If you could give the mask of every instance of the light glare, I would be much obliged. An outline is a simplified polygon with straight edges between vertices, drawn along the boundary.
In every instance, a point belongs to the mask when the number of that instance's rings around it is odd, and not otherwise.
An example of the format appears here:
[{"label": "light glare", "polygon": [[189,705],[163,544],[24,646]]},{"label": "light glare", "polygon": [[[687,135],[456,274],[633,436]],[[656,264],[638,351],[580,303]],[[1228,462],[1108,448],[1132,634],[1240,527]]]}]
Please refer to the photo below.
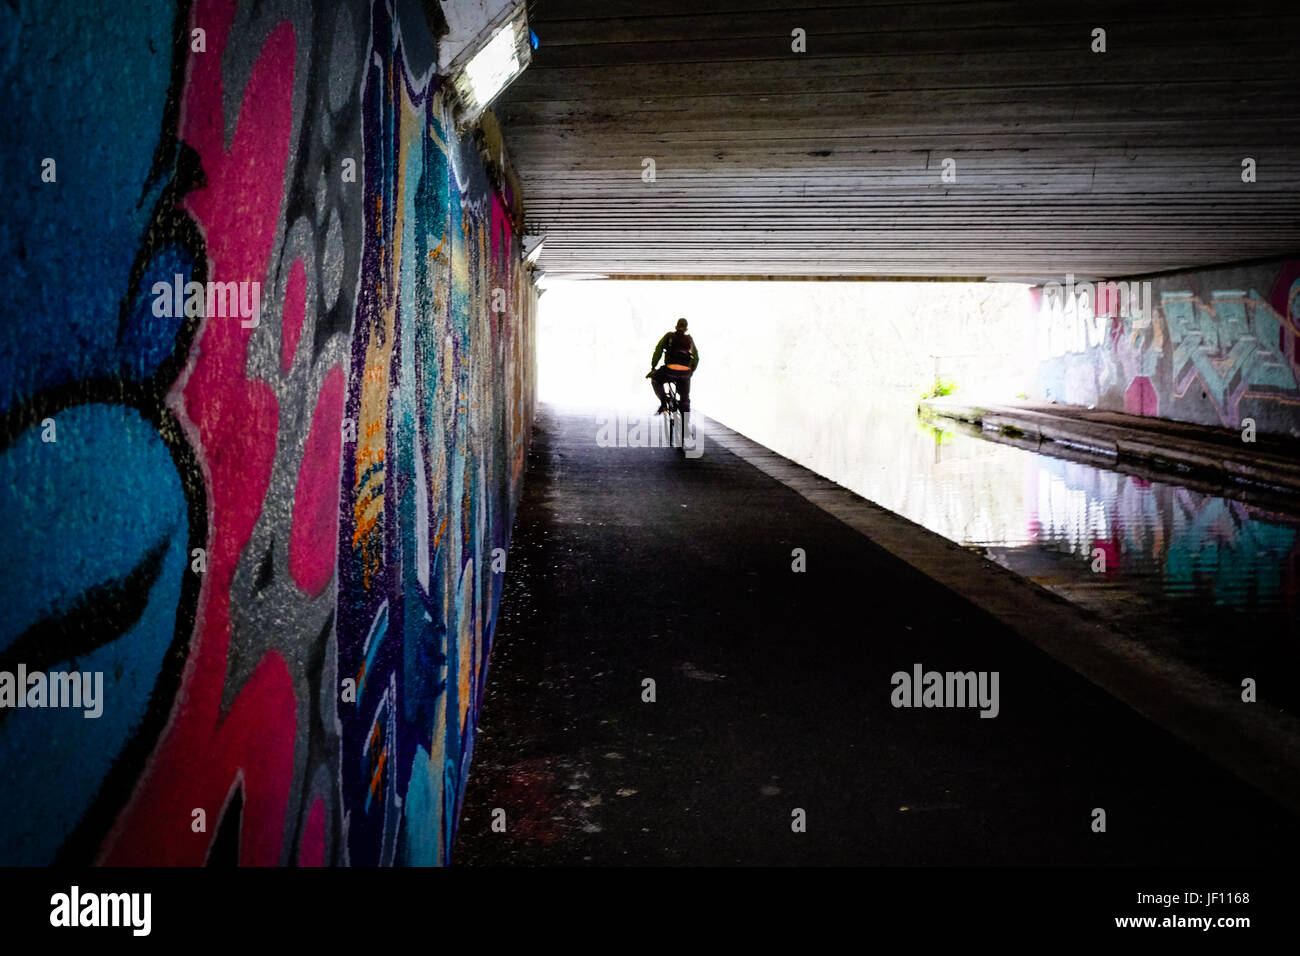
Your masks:
[{"label": "light glare", "polygon": [[470,60],[465,69],[475,100],[479,106],[486,106],[513,78],[520,70],[515,44],[513,24],[507,24],[485,47]]}]

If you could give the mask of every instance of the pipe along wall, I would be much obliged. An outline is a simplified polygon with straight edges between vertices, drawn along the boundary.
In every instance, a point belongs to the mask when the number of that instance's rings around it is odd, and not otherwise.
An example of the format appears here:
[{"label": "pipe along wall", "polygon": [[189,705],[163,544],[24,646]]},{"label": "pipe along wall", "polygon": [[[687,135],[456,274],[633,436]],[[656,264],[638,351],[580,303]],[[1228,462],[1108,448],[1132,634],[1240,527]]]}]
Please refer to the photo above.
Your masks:
[{"label": "pipe along wall", "polygon": [[[0,322],[0,507],[10,523],[0,542],[0,864],[433,864],[447,862],[465,780],[533,413],[535,290],[520,253],[520,199],[499,147],[457,138],[435,68],[435,38],[418,2],[64,2],[21,2],[2,27],[7,128],[0,154],[11,205],[2,218],[4,318]],[[100,674],[99,715],[73,701],[58,675]]]}]

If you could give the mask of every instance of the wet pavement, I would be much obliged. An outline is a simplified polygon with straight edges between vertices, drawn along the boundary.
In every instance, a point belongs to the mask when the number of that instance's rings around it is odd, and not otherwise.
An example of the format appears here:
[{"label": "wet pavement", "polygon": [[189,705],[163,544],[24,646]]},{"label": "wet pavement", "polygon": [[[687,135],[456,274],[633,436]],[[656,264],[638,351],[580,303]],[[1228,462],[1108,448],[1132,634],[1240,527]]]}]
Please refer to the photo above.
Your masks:
[{"label": "wet pavement", "polygon": [[[1242,782],[787,487],[706,438],[703,456],[687,461],[665,448],[598,447],[596,418],[541,406],[517,521],[454,862],[460,864],[1251,864],[1289,860],[1300,844],[1300,821]],[[894,708],[892,674],[927,670],[998,672],[998,715],[990,720],[971,707]],[[1096,807],[1106,811],[1106,833],[1092,830]],[[794,548],[806,555],[806,572],[792,571]],[[655,680],[655,702],[643,701],[646,678]],[[505,832],[492,829],[496,809],[504,810]],[[791,829],[799,810],[807,820],[805,833]]]}]

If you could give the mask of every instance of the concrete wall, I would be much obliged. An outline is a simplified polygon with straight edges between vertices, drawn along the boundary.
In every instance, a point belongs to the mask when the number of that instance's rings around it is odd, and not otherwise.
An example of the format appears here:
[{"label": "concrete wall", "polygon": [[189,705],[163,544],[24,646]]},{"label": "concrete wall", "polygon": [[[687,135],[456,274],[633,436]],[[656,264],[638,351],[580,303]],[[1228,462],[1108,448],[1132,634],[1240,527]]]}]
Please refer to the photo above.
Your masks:
[{"label": "concrete wall", "polygon": [[1245,267],[1216,269],[1129,280],[1130,288],[1138,282],[1142,303],[1151,298],[1151,316],[1141,315],[1141,305],[1125,307],[1120,295],[1101,292],[1091,310],[1086,301],[1076,307],[1067,295],[1050,296],[1041,288],[1035,291],[1040,367],[1038,398],[1211,425],[1239,427],[1245,418],[1254,418],[1259,431],[1300,436],[1300,261],[1292,260]]},{"label": "concrete wall", "polygon": [[[0,708],[0,865],[94,860],[106,864],[420,864],[446,861],[472,748],[473,735],[532,413],[535,291],[520,258],[519,202],[506,169],[454,135],[433,69],[436,45],[419,3],[216,2],[104,3],[22,2],[0,28],[7,127],[0,155],[10,206],[0,218],[4,311],[0,332],[0,507],[8,520],[0,551],[0,705],[6,672],[82,671],[102,674],[102,714],[88,719],[83,709]],[[175,305],[163,289],[179,280],[236,282],[250,304],[255,281],[261,308],[248,318]]]}]

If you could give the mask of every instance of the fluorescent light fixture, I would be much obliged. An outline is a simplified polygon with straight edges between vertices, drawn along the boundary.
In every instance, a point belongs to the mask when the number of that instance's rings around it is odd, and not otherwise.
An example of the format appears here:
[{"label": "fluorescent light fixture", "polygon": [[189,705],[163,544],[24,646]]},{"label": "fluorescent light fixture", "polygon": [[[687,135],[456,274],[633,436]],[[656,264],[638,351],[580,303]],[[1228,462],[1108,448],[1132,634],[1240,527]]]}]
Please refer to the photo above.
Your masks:
[{"label": "fluorescent light fixture", "polygon": [[519,3],[504,6],[486,27],[478,31],[473,40],[461,45],[451,65],[451,81],[456,94],[457,122],[462,129],[473,123],[483,111],[531,62],[531,48],[525,4]]},{"label": "fluorescent light fixture", "polygon": [[520,71],[519,63],[512,31],[504,28],[466,65],[465,70],[474,97],[477,102],[485,105],[491,102]]}]

